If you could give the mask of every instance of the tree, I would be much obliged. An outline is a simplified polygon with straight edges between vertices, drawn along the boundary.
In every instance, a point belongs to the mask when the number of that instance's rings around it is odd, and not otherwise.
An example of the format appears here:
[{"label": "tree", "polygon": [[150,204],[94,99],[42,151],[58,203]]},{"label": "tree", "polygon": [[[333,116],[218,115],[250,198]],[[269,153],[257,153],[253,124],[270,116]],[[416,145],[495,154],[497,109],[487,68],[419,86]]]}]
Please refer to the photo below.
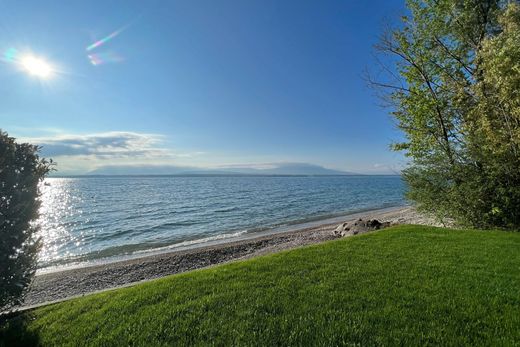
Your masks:
[{"label": "tree", "polygon": [[417,202],[419,209],[433,214],[442,219],[448,217],[476,227],[499,227],[514,228],[520,226],[520,195],[519,166],[520,160],[519,93],[519,1],[489,0],[410,0],[407,4],[411,15],[403,17],[402,28],[385,32],[376,50],[393,62],[393,66],[382,66],[387,78],[376,80],[369,77],[370,84],[383,92],[383,96],[393,109],[392,113],[398,126],[405,133],[405,141],[393,145],[393,149],[404,151],[411,163],[402,173],[410,188],[406,196]]},{"label": "tree", "polygon": [[480,162],[483,170],[486,175],[486,180],[481,180],[481,189],[488,190],[485,209],[485,219],[489,224],[513,228],[518,228],[520,224],[520,7],[518,3],[512,2],[507,6],[498,19],[501,30],[498,34],[485,39],[478,54],[479,64],[482,70],[481,77],[475,84],[475,93],[479,102],[470,110],[469,115],[472,127],[470,146],[471,156]]},{"label": "tree", "polygon": [[38,152],[40,147],[26,143],[20,144],[15,142],[15,139],[0,130],[0,312],[11,308],[21,302],[24,292],[29,285],[35,272],[37,255],[41,240],[36,236],[40,226],[34,223],[38,217],[38,210],[40,205],[39,194],[39,184],[50,170],[53,162],[40,158]]}]

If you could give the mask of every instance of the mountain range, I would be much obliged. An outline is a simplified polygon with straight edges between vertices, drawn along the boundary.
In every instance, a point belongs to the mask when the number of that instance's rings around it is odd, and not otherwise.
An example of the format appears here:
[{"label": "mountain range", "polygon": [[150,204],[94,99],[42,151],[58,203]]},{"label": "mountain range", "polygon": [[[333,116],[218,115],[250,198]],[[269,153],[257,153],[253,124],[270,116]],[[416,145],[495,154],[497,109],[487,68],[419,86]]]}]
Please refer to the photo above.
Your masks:
[{"label": "mountain range", "polygon": [[317,165],[305,163],[275,163],[265,165],[261,168],[249,167],[227,167],[215,169],[206,169],[168,165],[151,165],[147,166],[141,165],[123,165],[111,166],[109,165],[100,167],[87,173],[87,175],[187,175],[191,175],[195,176],[200,175],[300,175],[304,176],[345,175],[356,175],[356,173],[330,169]]}]

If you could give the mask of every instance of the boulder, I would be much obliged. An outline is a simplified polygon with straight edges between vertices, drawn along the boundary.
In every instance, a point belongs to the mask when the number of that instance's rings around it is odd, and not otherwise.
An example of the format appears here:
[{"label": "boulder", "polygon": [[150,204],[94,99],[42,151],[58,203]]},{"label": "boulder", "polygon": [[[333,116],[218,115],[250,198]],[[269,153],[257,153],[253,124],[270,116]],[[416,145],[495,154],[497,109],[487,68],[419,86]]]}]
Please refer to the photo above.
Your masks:
[{"label": "boulder", "polygon": [[356,221],[350,222],[346,222],[339,225],[334,231],[334,235],[344,237],[342,236],[354,235],[371,231],[376,230],[390,226],[392,224],[389,222],[381,222],[376,219],[364,220],[360,218]]}]

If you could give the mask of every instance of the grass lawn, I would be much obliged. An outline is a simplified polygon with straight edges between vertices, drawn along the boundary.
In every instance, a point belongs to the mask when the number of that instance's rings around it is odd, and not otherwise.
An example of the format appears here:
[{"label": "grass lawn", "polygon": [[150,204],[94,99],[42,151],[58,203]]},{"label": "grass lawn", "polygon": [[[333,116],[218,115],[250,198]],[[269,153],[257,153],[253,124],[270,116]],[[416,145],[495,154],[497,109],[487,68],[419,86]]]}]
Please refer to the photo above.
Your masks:
[{"label": "grass lawn", "polygon": [[87,345],[261,345],[265,346],[284,345],[417,345],[432,344],[455,345],[520,345],[520,233],[467,231],[417,226],[399,226],[376,233],[347,238],[322,244],[169,277],[128,288],[110,291],[40,308],[13,319],[0,330],[0,344]]}]

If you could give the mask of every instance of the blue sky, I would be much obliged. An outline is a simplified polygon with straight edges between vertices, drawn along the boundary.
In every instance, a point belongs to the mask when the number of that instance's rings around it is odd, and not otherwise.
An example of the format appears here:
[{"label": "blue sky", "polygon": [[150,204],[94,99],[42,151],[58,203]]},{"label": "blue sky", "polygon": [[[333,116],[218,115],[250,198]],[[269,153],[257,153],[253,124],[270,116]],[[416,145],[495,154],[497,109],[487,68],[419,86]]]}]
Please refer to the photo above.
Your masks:
[{"label": "blue sky", "polygon": [[[0,127],[11,135],[44,146],[44,155],[54,157],[61,173],[84,173],[106,165],[172,165],[197,167],[256,166],[285,162],[305,162],[336,169],[367,173],[387,173],[402,167],[404,160],[401,155],[390,151],[387,146],[401,136],[393,125],[387,110],[382,109],[362,78],[364,69],[374,64],[372,48],[386,21],[397,22],[404,9],[403,1],[369,1],[355,0],[333,1],[208,0],[184,1],[0,1],[0,48],[3,58],[0,62]],[[29,55],[48,62],[52,69],[51,75],[44,79],[26,73],[19,63]],[[119,29],[119,34],[88,52],[87,47]],[[94,54],[100,64],[92,65],[88,54]]]}]

